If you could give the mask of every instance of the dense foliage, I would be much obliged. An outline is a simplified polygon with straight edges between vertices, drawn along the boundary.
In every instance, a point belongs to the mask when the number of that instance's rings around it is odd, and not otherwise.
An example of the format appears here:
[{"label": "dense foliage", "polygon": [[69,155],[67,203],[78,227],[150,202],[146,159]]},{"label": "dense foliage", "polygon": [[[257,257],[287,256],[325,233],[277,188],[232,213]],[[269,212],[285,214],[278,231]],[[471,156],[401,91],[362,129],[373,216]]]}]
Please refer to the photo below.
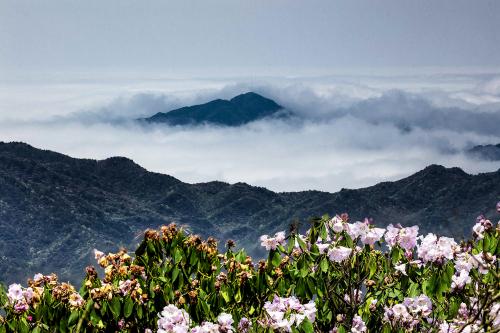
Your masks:
[{"label": "dense foliage", "polygon": [[272,237],[265,235],[259,240],[269,253],[267,259],[256,263],[242,250],[233,252],[234,242],[228,241],[225,253],[219,253],[216,239],[203,240],[172,224],[158,230],[147,230],[143,241],[131,257],[124,249],[108,254],[95,250],[95,258],[104,271],[102,278],[94,267],[87,267],[84,281],[79,291],[69,284],[59,282],[57,276],[38,274],[28,281],[27,288],[15,283],[0,292],[0,308],[4,315],[0,320],[0,332],[194,332],[484,332],[491,332],[500,329],[500,272],[498,264],[500,227],[481,215],[473,226],[473,239],[457,244],[454,239],[431,234],[418,236],[418,227],[389,226],[385,229],[375,227],[368,221],[350,223],[347,213],[331,218],[327,216],[312,220],[310,229],[303,236],[293,227],[288,234],[280,231]]}]

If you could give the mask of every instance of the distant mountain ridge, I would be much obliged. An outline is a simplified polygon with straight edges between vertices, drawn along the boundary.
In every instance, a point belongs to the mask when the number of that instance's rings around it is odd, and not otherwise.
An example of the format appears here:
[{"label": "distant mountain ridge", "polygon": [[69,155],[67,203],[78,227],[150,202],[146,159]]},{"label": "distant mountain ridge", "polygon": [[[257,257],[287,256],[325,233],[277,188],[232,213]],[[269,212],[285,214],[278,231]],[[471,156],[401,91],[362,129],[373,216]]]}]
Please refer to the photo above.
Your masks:
[{"label": "distant mountain ridge", "polygon": [[166,112],[160,112],[148,118],[140,119],[149,123],[165,123],[171,125],[190,125],[211,124],[229,126],[238,126],[267,117],[272,116],[284,108],[272,100],[253,92],[248,92],[237,96],[229,100],[217,99],[203,104],[184,107]]},{"label": "distant mountain ridge", "polygon": [[494,144],[489,144],[487,145],[478,145],[473,147],[466,151],[467,154],[478,159],[493,161],[500,161],[500,144],[492,145]]},{"label": "distant mountain ridge", "polygon": [[348,212],[354,221],[371,216],[378,225],[384,226],[390,223],[408,225],[419,224],[422,233],[431,232],[459,237],[469,234],[476,216],[482,213],[497,219],[494,207],[500,196],[500,170],[472,176],[459,169],[432,165],[413,175],[395,182],[384,182],[370,187],[353,190],[344,189],[336,193],[310,191],[277,193],[242,183],[230,184],[219,182],[188,184],[170,176],[147,171],[128,158],[116,157],[103,160],[75,159],[55,152],[37,149],[23,143],[0,143],[0,282],[20,281],[39,271],[45,273],[56,271],[63,278],[76,282],[86,264],[92,263],[91,250],[97,248],[106,251],[114,251],[120,246],[131,247],[136,244],[144,229],[174,222],[186,226],[193,232],[204,236],[215,235],[223,242],[231,237],[254,255],[260,255],[259,235],[287,229],[292,220],[299,219],[307,226],[306,220],[313,216]]}]

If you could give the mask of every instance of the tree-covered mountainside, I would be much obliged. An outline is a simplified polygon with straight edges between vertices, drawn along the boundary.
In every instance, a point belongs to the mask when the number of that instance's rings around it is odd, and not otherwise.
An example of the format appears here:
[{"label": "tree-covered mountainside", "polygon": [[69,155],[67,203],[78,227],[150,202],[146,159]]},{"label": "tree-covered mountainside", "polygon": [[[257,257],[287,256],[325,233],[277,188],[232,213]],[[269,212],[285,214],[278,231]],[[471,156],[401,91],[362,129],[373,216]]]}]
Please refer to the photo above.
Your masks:
[{"label": "tree-covered mountainside", "polygon": [[160,112],[148,118],[141,119],[149,123],[165,123],[171,125],[188,125],[211,124],[230,126],[238,126],[276,114],[284,108],[271,100],[253,92],[249,92],[237,96],[229,100],[217,99],[204,104],[184,107],[166,112]]},{"label": "tree-covered mountainside", "polygon": [[193,184],[184,183],[170,176],[149,172],[127,158],[117,157],[102,160],[76,159],[54,152],[37,149],[23,143],[0,143],[0,282],[21,281],[37,272],[48,273],[55,271],[65,280],[75,281],[92,258],[90,253],[93,248],[109,251],[115,250],[118,244],[130,248],[140,240],[144,229],[174,222],[204,236],[215,235],[222,241],[234,238],[254,256],[259,256],[258,236],[287,228],[297,218],[306,228],[308,217],[326,213],[332,215],[348,211],[353,221],[372,216],[376,224],[384,226],[388,224],[419,225],[422,233],[431,232],[459,237],[468,235],[477,215],[484,214],[494,216],[494,206],[500,197],[500,171],[476,175],[470,175],[457,168],[448,169],[434,164],[411,176],[395,182],[386,182],[367,188],[329,193],[317,191],[279,193],[241,183],[231,184],[216,182]]}]

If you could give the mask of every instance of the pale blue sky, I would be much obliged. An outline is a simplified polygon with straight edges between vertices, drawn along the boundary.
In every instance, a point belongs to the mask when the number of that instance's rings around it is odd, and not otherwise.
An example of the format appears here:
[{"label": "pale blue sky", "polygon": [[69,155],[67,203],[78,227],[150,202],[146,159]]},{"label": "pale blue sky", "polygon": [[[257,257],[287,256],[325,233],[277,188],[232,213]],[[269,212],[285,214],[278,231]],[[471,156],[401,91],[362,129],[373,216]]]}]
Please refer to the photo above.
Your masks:
[{"label": "pale blue sky", "polygon": [[312,0],[305,1],[283,0],[258,0],[240,1],[234,0],[130,1],[118,0],[54,1],[0,0],[0,72],[33,71],[105,70],[187,70],[208,69],[226,71],[235,68],[329,68],[350,67],[475,66],[500,67],[500,1],[476,0],[472,1],[454,0],[411,1],[403,0],[358,1]]}]

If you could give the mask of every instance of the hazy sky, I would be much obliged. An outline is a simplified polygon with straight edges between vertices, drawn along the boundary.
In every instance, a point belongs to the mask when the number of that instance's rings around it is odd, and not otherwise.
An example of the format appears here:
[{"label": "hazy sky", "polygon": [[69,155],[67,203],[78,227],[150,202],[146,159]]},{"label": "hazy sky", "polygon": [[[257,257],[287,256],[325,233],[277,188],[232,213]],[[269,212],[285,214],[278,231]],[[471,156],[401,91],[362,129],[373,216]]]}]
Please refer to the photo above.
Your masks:
[{"label": "hazy sky", "polygon": [[72,71],[129,70],[168,71],[197,73],[209,70],[226,74],[236,67],[251,73],[252,69],[263,71],[281,68],[296,70],[300,68],[377,67],[412,66],[500,66],[500,1],[470,0],[409,1],[401,0],[358,1],[314,0],[301,1],[289,0],[228,0],[134,1],[118,0],[54,1],[0,0],[0,74],[21,71]]}]

